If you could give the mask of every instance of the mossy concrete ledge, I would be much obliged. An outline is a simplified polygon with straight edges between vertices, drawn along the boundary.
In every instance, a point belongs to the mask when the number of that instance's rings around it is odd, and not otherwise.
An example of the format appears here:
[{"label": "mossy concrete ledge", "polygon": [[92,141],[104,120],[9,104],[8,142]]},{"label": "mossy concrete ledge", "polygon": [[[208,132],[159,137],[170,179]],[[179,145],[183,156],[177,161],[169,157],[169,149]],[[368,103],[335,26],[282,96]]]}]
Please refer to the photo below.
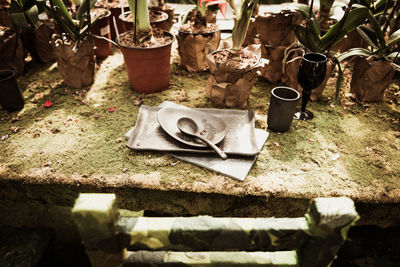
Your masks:
[{"label": "mossy concrete ledge", "polygon": [[[317,197],[330,197],[345,196],[354,200],[360,217],[359,223],[385,226],[400,223],[400,138],[399,107],[392,101],[365,106],[349,103],[350,99],[343,96],[346,105],[335,102],[329,97],[335,93],[334,84],[329,82],[321,102],[311,102],[308,107],[316,114],[312,122],[294,121],[289,131],[283,134],[271,133],[256,162],[245,181],[241,182],[178,160],[165,153],[142,152],[126,149],[124,135],[134,124],[141,104],[156,106],[167,100],[190,107],[215,107],[204,94],[209,73],[189,73],[175,64],[171,65],[171,83],[169,89],[156,94],[142,95],[135,92],[130,88],[121,53],[115,50],[112,55],[100,63],[93,85],[77,90],[67,86],[63,83],[55,64],[29,66],[27,73],[18,79],[25,101],[25,109],[11,114],[0,109],[0,205],[0,222],[25,224],[36,215],[30,207],[34,206],[62,211],[73,206],[74,201],[80,192],[110,192],[116,194],[119,207],[131,210],[152,210],[159,214],[255,217],[269,217],[302,216],[306,211],[310,199]],[[253,89],[247,107],[254,110],[256,127],[265,129],[271,88],[275,86],[258,79]],[[43,106],[48,99],[53,104],[49,107]],[[20,221],[10,219],[15,215]],[[30,221],[40,222],[38,218]]]}]

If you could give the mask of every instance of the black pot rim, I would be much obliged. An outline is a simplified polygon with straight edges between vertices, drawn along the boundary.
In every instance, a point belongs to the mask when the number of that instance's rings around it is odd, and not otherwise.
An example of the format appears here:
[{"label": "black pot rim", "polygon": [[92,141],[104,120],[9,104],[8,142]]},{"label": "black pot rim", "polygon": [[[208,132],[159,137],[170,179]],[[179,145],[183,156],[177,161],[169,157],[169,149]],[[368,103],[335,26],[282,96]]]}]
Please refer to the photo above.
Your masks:
[{"label": "black pot rim", "polygon": [[[283,101],[295,101],[299,99],[300,97],[300,93],[296,90],[290,87],[284,86],[276,86],[278,87],[274,87],[271,91],[271,94],[275,97]],[[275,90],[277,90],[278,89],[284,89],[289,90],[296,93],[297,97],[295,98],[284,98],[279,96],[275,94]]]},{"label": "black pot rim", "polygon": [[7,77],[3,78],[0,78],[0,79],[0,82],[5,81],[15,76],[15,71],[10,69],[2,69],[4,70],[0,70],[0,76],[1,77],[1,75],[5,75]]},{"label": "black pot rim", "polygon": [[[321,53],[311,52],[312,53],[307,53],[303,55],[302,60],[304,60],[308,62],[311,62],[322,63],[328,60],[327,56],[325,56],[325,55]],[[304,57],[307,56],[311,56],[309,55],[314,55],[322,58],[324,59],[318,60],[311,60]]]},{"label": "black pot rim", "polygon": [[163,31],[164,35],[168,35],[172,38],[170,42],[161,46],[153,47],[134,47],[126,46],[121,44],[119,38],[120,40],[120,36],[128,33],[134,31],[132,30],[125,32],[116,37],[116,41],[119,46],[120,47],[121,47],[129,49],[142,50],[149,50],[153,49],[162,48],[171,45],[175,40],[175,36],[169,32],[167,31]]}]

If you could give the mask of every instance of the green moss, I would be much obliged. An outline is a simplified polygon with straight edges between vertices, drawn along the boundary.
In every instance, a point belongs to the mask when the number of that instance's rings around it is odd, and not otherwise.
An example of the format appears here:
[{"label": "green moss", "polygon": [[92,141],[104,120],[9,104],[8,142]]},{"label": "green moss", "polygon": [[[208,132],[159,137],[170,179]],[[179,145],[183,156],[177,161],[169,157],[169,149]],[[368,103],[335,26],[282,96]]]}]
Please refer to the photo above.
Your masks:
[{"label": "green moss", "polygon": [[[157,174],[162,185],[170,185],[180,183],[209,182],[216,173],[177,160],[163,153],[140,152],[131,150],[125,147],[124,135],[135,123],[140,104],[157,105],[166,100],[192,107],[214,107],[213,103],[205,96],[204,89],[209,75],[207,72],[191,73],[174,64],[172,68],[170,89],[160,93],[148,95],[141,95],[130,88],[120,52],[116,53],[101,63],[97,75],[95,84],[79,90],[71,88],[62,83],[61,78],[54,65],[31,65],[28,74],[18,79],[19,83],[24,90],[25,108],[17,113],[7,114],[4,110],[0,110],[0,136],[8,136],[0,145],[0,163],[4,164],[17,173],[28,173],[32,170],[45,168],[52,173],[77,174],[86,177],[93,175],[114,175]],[[333,84],[329,84],[322,101],[310,103],[308,107],[315,113],[315,119],[311,121],[294,121],[290,130],[283,134],[272,133],[260,154],[256,163],[250,174],[262,180],[266,177],[275,177],[289,186],[288,190],[322,193],[331,181],[332,188],[344,186],[339,182],[343,180],[350,182],[349,186],[372,186],[377,179],[384,187],[395,188],[398,184],[392,180],[400,176],[400,159],[399,154],[400,144],[398,132],[398,105],[391,103],[372,104],[367,107],[356,105],[344,106],[326,97],[334,94]],[[275,86],[259,79],[253,89],[248,106],[256,111],[256,127],[265,128],[271,89]],[[43,106],[45,100],[51,100],[53,104],[49,109]],[[112,113],[108,108],[115,108]]]}]

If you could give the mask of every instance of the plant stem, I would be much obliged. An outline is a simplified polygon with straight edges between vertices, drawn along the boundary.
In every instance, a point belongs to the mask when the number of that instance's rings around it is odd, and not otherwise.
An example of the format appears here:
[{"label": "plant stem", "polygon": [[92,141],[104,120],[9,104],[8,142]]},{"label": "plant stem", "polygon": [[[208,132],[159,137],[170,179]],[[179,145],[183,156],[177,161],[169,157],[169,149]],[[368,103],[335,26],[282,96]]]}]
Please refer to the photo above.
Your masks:
[{"label": "plant stem", "polygon": [[384,32],[382,33],[385,33],[389,25],[391,20],[394,16],[395,11],[399,8],[399,5],[400,1],[396,1],[396,3],[392,9],[390,14],[389,15],[388,19],[386,21],[382,31]]},{"label": "plant stem", "polygon": [[138,45],[137,30],[137,0],[135,0],[135,8],[134,12],[135,10],[134,19],[134,42],[137,46]]}]

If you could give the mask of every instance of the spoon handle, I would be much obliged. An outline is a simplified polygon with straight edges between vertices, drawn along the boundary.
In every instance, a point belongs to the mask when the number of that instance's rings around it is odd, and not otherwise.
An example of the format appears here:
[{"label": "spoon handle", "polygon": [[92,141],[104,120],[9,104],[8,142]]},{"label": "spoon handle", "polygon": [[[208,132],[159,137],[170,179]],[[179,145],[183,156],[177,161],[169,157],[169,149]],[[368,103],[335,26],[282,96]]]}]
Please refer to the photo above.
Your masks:
[{"label": "spoon handle", "polygon": [[206,138],[200,135],[196,135],[197,139],[198,138],[204,142],[212,148],[213,150],[217,152],[220,157],[224,160],[225,160],[229,157],[226,154],[213,143],[211,142]]}]

